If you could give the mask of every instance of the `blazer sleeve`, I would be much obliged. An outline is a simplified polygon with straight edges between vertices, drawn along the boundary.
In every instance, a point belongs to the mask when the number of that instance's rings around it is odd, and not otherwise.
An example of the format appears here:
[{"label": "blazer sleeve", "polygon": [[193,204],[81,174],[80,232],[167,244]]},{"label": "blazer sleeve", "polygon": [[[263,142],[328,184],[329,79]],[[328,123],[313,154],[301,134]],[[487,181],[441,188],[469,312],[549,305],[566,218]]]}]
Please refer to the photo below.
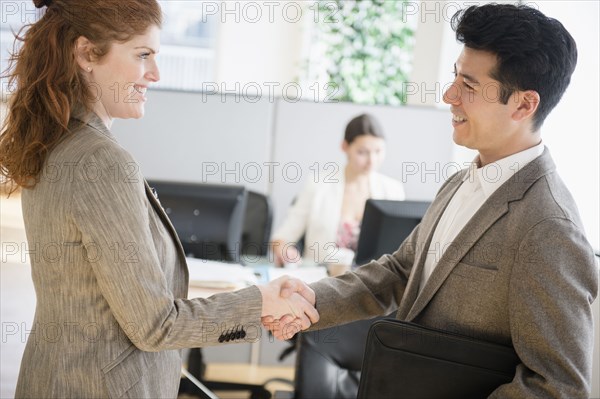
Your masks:
[{"label": "blazer sleeve", "polygon": [[82,162],[85,167],[78,168],[73,186],[71,210],[72,217],[82,236],[82,243],[86,251],[87,263],[93,271],[99,291],[107,302],[109,310],[129,339],[142,351],[155,351],[217,344],[220,334],[244,326],[248,336],[260,334],[260,321],[262,302],[259,290],[254,286],[236,292],[215,295],[206,299],[195,299],[175,298],[167,282],[167,277],[159,263],[149,227],[148,207],[141,175],[130,177],[118,172],[135,162],[126,151],[117,146],[103,145],[98,148],[92,149]]},{"label": "blazer sleeve", "polygon": [[523,398],[527,397],[562,398],[587,398],[591,390],[592,349],[593,345],[593,322],[591,305],[598,293],[598,268],[591,248],[581,230],[570,219],[554,217],[543,220],[530,229],[519,246],[510,285],[509,308],[511,335],[514,347],[522,363],[518,365],[515,378],[510,384],[502,385],[489,397],[494,398]]},{"label": "blazer sleeve", "polygon": [[419,226],[417,226],[402,244],[396,252],[389,254],[360,267],[353,272],[349,272],[337,277],[323,279],[310,285],[316,293],[316,308],[320,316],[320,321],[310,328],[315,330],[323,329],[357,320],[388,314],[398,309],[400,302],[402,298],[414,263],[416,244],[419,233]]}]

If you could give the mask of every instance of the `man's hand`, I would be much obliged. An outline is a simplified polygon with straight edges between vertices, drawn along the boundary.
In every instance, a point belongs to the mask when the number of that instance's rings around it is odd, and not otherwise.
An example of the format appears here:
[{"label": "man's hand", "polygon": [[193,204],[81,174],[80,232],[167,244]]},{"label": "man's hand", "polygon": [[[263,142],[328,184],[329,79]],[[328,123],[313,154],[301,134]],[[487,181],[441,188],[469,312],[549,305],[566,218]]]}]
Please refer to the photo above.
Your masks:
[{"label": "man's hand", "polygon": [[277,339],[282,340],[288,340],[290,339],[299,332],[303,330],[303,329],[299,321],[290,315],[286,315],[279,319],[274,319],[271,317],[263,317],[262,320],[263,326],[272,332],[273,336]]},{"label": "man's hand", "polygon": [[316,323],[319,319],[318,313],[314,307],[316,300],[314,291],[303,282],[288,276],[283,276],[263,286],[258,286],[261,292],[263,300],[262,316],[261,320],[266,328],[272,331],[277,339],[288,339],[300,331],[309,328],[312,323]]}]

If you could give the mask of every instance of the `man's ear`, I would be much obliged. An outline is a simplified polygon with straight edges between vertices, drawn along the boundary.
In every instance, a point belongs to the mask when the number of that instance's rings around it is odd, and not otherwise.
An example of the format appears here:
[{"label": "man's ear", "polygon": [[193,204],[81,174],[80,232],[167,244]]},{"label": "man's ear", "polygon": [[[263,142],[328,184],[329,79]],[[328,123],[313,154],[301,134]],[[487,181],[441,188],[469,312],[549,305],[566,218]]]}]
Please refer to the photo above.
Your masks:
[{"label": "man's ear", "polygon": [[517,107],[513,115],[514,120],[518,121],[532,117],[536,111],[538,107],[540,102],[540,98],[539,93],[533,90],[525,90],[527,91],[518,92],[518,102]]},{"label": "man's ear", "polygon": [[95,58],[93,51],[95,46],[90,40],[83,36],[79,36],[75,42],[75,57],[78,64],[81,69],[89,73],[93,67],[93,63]]}]

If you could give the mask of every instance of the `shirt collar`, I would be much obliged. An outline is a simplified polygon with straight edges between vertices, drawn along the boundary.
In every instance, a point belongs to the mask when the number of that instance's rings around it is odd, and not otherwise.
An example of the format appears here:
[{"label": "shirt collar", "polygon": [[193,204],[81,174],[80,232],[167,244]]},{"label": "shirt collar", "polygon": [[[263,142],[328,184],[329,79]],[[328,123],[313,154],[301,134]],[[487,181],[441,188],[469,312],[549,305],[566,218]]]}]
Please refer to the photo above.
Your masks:
[{"label": "shirt collar", "polygon": [[71,119],[74,119],[93,128],[95,130],[108,137],[113,141],[117,142],[116,138],[110,131],[98,115],[92,111],[88,111],[84,106],[80,104],[76,104],[73,108],[71,115]]},{"label": "shirt collar", "polygon": [[541,141],[539,144],[520,152],[516,153],[480,168],[476,167],[479,163],[479,156],[476,157],[469,167],[469,172],[465,175],[464,180],[470,179],[476,179],[479,183],[486,199],[490,197],[493,193],[517,172],[530,162],[542,154],[544,150],[544,145]]}]

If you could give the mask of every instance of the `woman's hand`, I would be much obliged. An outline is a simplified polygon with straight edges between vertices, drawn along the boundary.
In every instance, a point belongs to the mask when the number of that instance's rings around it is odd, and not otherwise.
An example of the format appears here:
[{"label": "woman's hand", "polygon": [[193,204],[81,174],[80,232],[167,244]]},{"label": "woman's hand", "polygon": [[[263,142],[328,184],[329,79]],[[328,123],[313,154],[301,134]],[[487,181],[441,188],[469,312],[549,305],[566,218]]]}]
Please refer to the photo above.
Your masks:
[{"label": "woman's hand", "polygon": [[306,329],[319,320],[319,315],[315,308],[316,299],[314,291],[305,283],[297,279],[286,276],[282,276],[266,285],[258,286],[263,298],[262,316],[261,320],[266,328],[272,331],[278,339],[289,339],[298,332]]},{"label": "woman's hand", "polygon": [[271,248],[274,258],[274,262],[277,267],[281,267],[287,264],[296,263],[301,263],[301,255],[298,250],[293,243],[289,243],[282,240],[274,240],[271,244]]}]

